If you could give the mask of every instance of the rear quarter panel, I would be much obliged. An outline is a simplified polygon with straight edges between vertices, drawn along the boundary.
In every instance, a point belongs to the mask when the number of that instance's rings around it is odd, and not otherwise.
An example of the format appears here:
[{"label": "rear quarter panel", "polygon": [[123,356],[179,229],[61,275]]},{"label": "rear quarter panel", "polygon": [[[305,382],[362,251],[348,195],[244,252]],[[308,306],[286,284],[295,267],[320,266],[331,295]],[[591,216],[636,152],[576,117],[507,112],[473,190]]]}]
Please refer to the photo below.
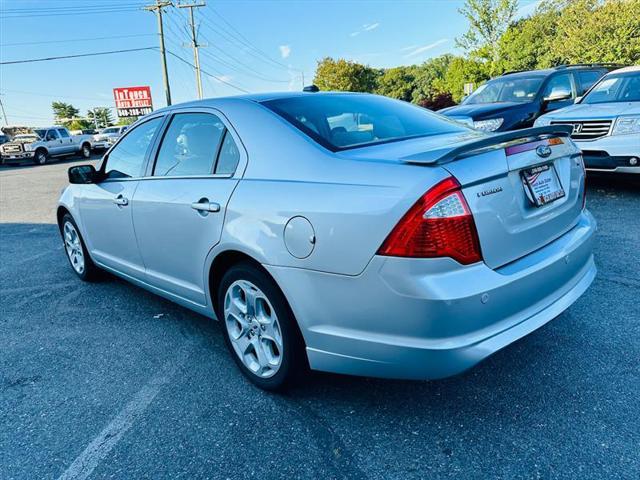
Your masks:
[{"label": "rear quarter panel", "polygon": [[[245,101],[227,109],[221,108],[234,126],[243,142],[248,154],[248,164],[243,178],[239,183],[228,205],[220,248],[239,250],[249,254],[264,264],[295,267],[351,275],[356,275],[362,272],[381,244],[401,217],[420,196],[433,185],[448,175],[442,168],[401,164],[396,161],[349,159],[341,157],[321,147],[290,125],[262,106]],[[312,253],[306,258],[296,258],[289,253],[283,239],[286,223],[294,216],[303,216],[312,224],[315,235],[315,245]]]}]

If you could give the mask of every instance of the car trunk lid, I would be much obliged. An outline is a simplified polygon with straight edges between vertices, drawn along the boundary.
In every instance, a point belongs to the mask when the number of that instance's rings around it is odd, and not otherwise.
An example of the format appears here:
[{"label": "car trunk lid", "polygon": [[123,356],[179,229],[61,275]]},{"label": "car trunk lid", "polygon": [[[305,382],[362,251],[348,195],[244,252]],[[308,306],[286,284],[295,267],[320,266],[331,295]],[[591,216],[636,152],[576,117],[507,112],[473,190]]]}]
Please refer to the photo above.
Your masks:
[{"label": "car trunk lid", "polygon": [[[505,149],[489,151],[443,165],[460,183],[465,197],[474,216],[484,260],[488,266],[495,269],[518,259],[550,243],[574,226],[577,222],[582,209],[583,175],[582,161],[576,148],[567,140],[549,147],[551,152],[545,159],[538,155],[535,148],[520,151]],[[555,182],[549,177],[556,176],[563,195],[539,206],[525,178],[527,174],[534,178],[542,166],[550,182]],[[554,184],[550,189],[557,190]]]},{"label": "car trunk lid", "polygon": [[[582,207],[584,172],[579,151],[569,138],[570,129],[564,126],[550,126],[492,135],[471,133],[437,139],[433,138],[409,141],[404,145],[387,145],[387,149],[370,149],[359,154],[367,157],[387,155],[387,159],[394,156],[403,163],[443,168],[458,180],[475,221],[484,262],[491,268],[497,269],[547,245],[570,229],[578,222]],[[548,172],[543,175],[556,175],[564,196],[539,206],[523,178],[526,171],[541,166]],[[389,146],[395,151],[389,156]]]}]

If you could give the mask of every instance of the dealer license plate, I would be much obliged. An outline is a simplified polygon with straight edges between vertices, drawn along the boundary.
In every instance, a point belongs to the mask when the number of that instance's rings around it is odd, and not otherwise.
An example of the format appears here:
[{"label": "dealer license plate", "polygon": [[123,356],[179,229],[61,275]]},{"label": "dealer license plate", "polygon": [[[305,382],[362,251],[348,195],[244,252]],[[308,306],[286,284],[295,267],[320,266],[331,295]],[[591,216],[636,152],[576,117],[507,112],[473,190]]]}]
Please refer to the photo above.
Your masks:
[{"label": "dealer license plate", "polygon": [[524,183],[530,194],[530,198],[537,207],[541,206],[552,202],[565,196],[565,194],[554,166],[550,164],[546,164],[531,168],[523,171],[523,177]]}]

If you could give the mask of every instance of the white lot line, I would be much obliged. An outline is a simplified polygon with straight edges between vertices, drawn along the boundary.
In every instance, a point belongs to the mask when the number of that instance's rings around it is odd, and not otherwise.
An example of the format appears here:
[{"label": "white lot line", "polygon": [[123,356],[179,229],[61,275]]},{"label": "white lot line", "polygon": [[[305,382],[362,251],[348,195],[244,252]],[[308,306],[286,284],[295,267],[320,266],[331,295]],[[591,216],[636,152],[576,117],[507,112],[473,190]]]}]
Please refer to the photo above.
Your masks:
[{"label": "white lot line", "polygon": [[193,348],[193,342],[181,348],[177,356],[166,362],[151,380],[139,390],[133,398],[82,452],[59,478],[59,480],[79,480],[87,478],[116,445],[125,433],[144,412],[154,399],[164,385],[168,384],[178,369],[185,364]]}]

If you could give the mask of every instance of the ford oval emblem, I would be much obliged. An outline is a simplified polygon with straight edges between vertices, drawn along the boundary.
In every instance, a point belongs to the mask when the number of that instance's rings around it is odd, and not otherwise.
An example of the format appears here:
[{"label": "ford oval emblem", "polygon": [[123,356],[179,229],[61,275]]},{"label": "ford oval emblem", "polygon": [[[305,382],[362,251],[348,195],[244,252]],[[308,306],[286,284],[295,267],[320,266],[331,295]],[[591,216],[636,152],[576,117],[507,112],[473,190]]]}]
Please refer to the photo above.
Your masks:
[{"label": "ford oval emblem", "polygon": [[552,152],[551,148],[549,146],[545,145],[541,145],[536,148],[536,152],[539,157],[546,158],[550,156]]}]

